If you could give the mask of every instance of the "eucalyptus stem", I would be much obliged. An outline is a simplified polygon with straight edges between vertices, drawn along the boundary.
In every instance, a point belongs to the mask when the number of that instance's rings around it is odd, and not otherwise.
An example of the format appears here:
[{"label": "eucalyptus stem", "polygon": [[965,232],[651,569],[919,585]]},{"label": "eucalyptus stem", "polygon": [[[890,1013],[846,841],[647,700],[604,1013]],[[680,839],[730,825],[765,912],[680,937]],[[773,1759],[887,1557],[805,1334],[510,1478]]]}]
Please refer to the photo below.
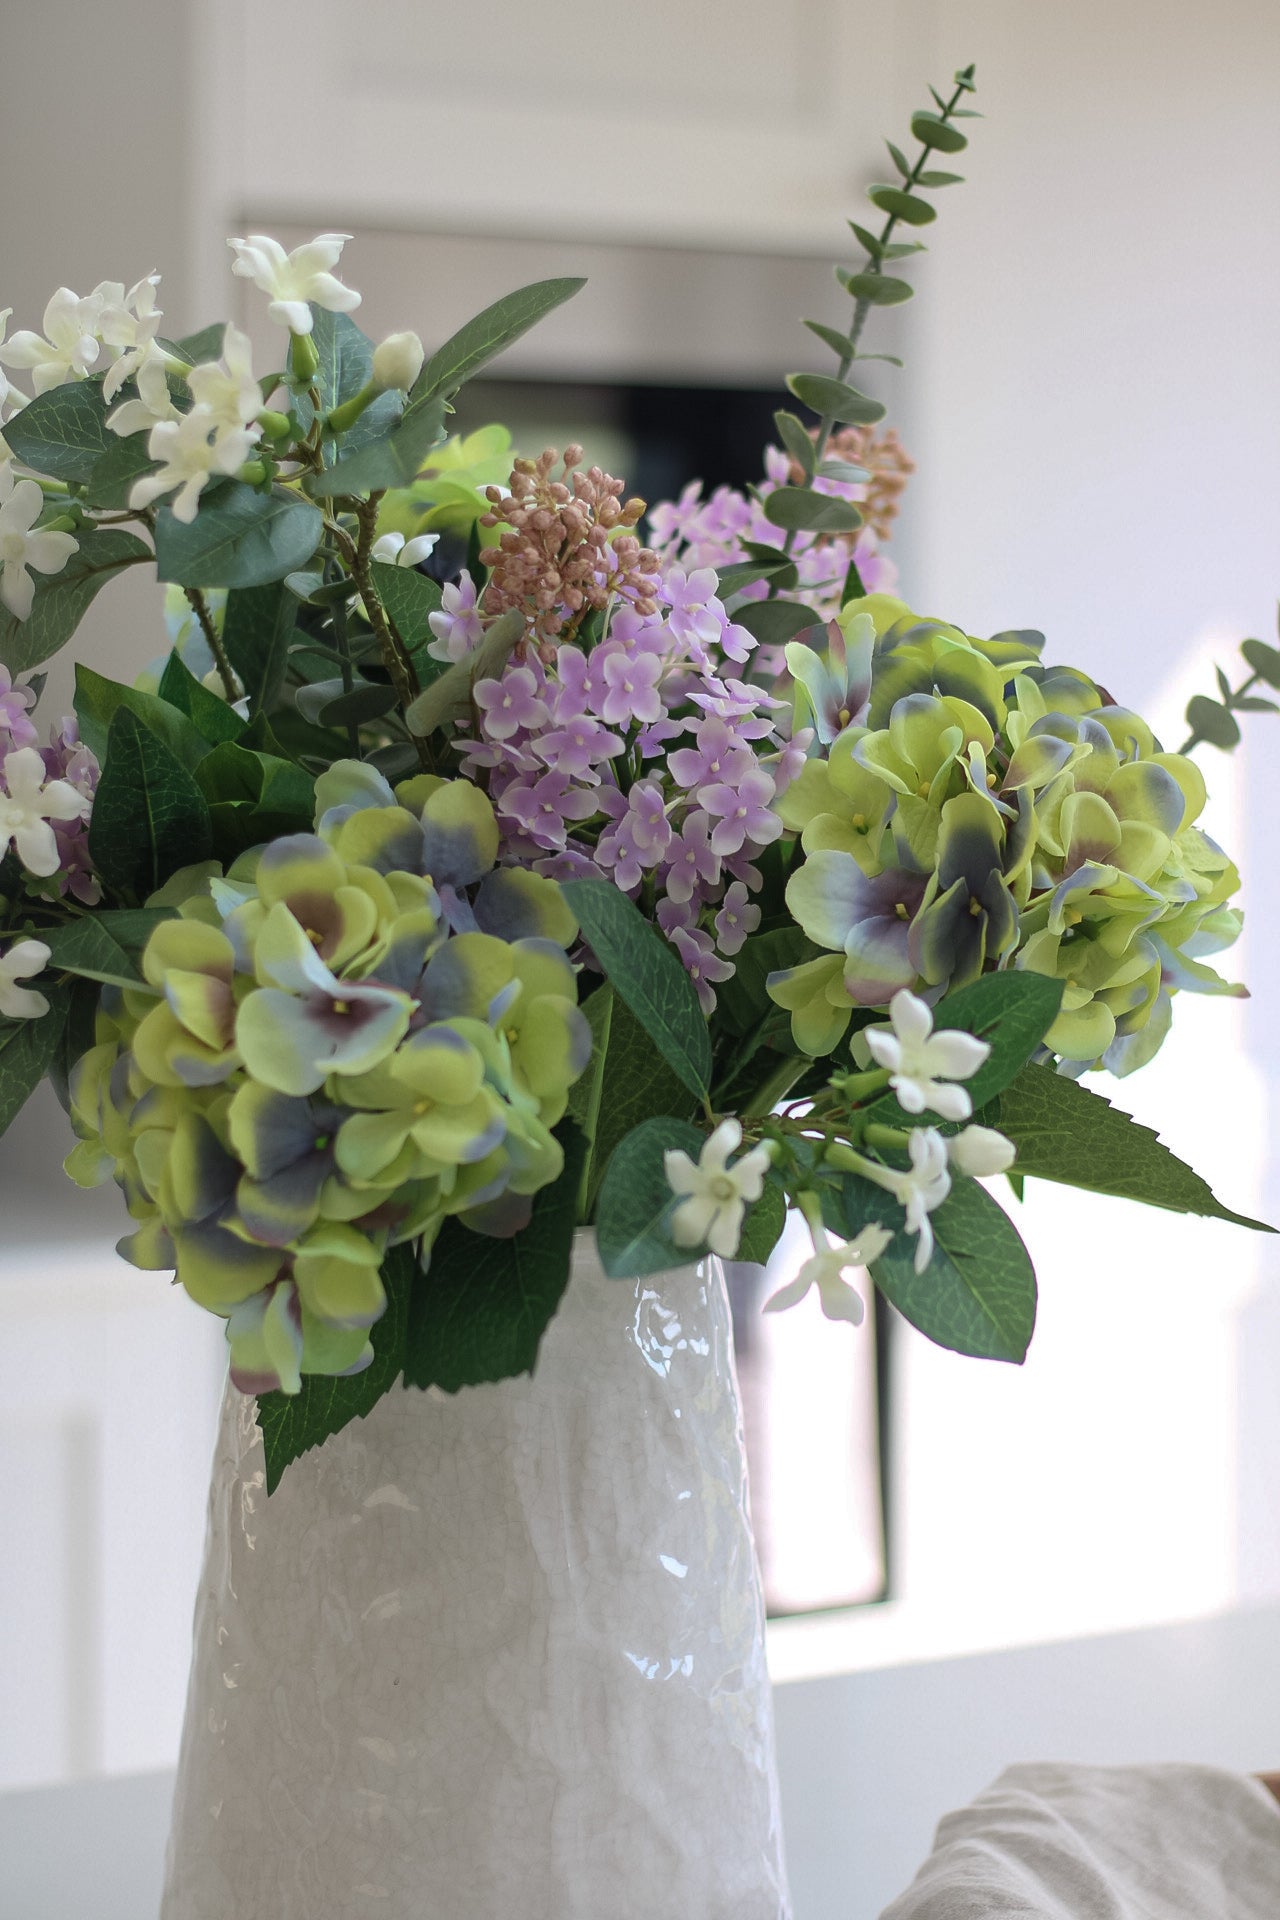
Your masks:
[{"label": "eucalyptus stem", "polygon": [[198,587],[184,587],[185,596],[193,610],[212,653],[223,685],[228,703],[233,703],[241,696],[237,680],[203,592]]}]

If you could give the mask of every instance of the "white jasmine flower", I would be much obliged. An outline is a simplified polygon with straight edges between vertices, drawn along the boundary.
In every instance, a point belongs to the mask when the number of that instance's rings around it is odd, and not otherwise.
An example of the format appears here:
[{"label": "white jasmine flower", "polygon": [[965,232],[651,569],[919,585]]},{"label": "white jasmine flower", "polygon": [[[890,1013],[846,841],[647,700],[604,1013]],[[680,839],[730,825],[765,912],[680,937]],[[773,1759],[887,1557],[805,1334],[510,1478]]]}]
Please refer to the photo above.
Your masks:
[{"label": "white jasmine flower", "polygon": [[164,358],[157,354],[144,359],[135,376],[138,397],[124,402],[108,416],[106,423],[110,430],[122,436],[150,430],[161,420],[176,420],[181,417],[169,391]]},{"label": "white jasmine flower", "polygon": [[247,429],[218,430],[218,421],[209,409],[197,405],[188,414],[154,424],[147,444],[150,457],[163,463],[159,471],[136,480],[128,498],[132,509],[144,507],[162,495],[178,489],[171,508],[176,519],[189,525],[198,513],[199,495],[214,474],[234,474],[253,448],[255,435]]},{"label": "white jasmine flower", "polygon": [[868,1164],[862,1169],[868,1177],[891,1193],[906,1210],[906,1231],[919,1236],[913,1265],[917,1273],[922,1273],[932,1257],[934,1237],[929,1215],[947,1198],[951,1188],[947,1143],[936,1128],[914,1128],[909,1137],[908,1147],[911,1165],[905,1170]]},{"label": "white jasmine flower", "polygon": [[746,1203],[759,1199],[772,1154],[770,1144],[762,1142],[742,1156],[731,1168],[727,1158],[741,1143],[742,1127],[736,1118],[723,1120],[703,1145],[696,1165],[683,1150],[668,1150],[663,1157],[668,1184],[680,1200],[671,1217],[671,1237],[681,1248],[706,1244],[713,1253],[729,1259],[737,1252]]},{"label": "white jasmine flower", "polygon": [[962,1173],[976,1177],[988,1177],[1008,1171],[1016,1159],[1016,1148],[1013,1142],[996,1130],[972,1125],[946,1140],[950,1164]]},{"label": "white jasmine flower", "polygon": [[817,1287],[823,1314],[830,1320],[846,1320],[855,1326],[861,1323],[865,1310],[861,1296],[843,1277],[846,1270],[868,1266],[882,1254],[892,1239],[892,1233],[876,1223],[868,1223],[852,1242],[829,1243],[824,1247],[815,1246],[814,1254],[804,1262],[796,1278],[773,1294],[764,1304],[764,1311],[781,1311],[796,1305],[813,1286]]},{"label": "white jasmine flower", "polygon": [[374,350],[372,365],[373,383],[383,389],[399,389],[407,392],[418,378],[425,356],[422,341],[414,331],[402,331],[388,336]]},{"label": "white jasmine flower", "polygon": [[8,752],[0,766],[0,778],[6,791],[0,790],[0,859],[6,854],[11,843],[25,869],[39,877],[48,877],[59,869],[59,851],[50,822],[87,818],[90,802],[69,783],[58,779],[45,782],[45,765],[39,750],[31,746]]},{"label": "white jasmine flower", "polygon": [[414,567],[429,556],[437,544],[440,536],[436,533],[423,534],[408,540],[401,532],[390,532],[379,537],[370,549],[370,558],[381,562],[408,568]]},{"label": "white jasmine flower", "polygon": [[890,1084],[904,1110],[914,1114],[930,1109],[949,1121],[965,1119],[972,1113],[972,1101],[966,1089],[945,1083],[969,1078],[985,1061],[990,1051],[989,1044],[963,1031],[933,1031],[932,1013],[927,1004],[904,988],[894,995],[889,1008],[892,1031],[876,1026],[865,1031],[866,1043],[880,1067],[890,1069]]},{"label": "white jasmine flower", "polygon": [[220,429],[239,430],[251,424],[263,408],[262,392],[252,374],[252,353],[250,337],[229,323],[225,329],[221,360],[195,366],[185,375],[194,403],[208,409]]},{"label": "white jasmine flower", "polygon": [[89,298],[100,302],[97,331],[102,341],[116,357],[103,378],[103,399],[109,404],[126,380],[138,377],[144,365],[156,358],[163,364],[163,357],[154,344],[162,314],[155,304],[155,292],[161,275],[153,272],[125,292],[121,283],[101,283]]},{"label": "white jasmine flower", "polygon": [[227,240],[236,255],[231,271],[238,276],[248,278],[270,297],[269,317],[295,334],[310,335],[313,323],[309,302],[333,312],[351,312],[361,304],[361,295],[338,281],[332,272],[350,235],[326,233],[286,254],[281,244],[269,236],[256,234]]},{"label": "white jasmine flower", "polygon": [[0,464],[0,602],[18,621],[25,621],[31,612],[35,588],[29,569],[48,575],[59,572],[78,548],[78,542],[69,533],[35,528],[35,522],[43,509],[43,492],[35,479],[15,480],[11,466]]},{"label": "white jasmine flower", "polygon": [[0,1014],[11,1019],[31,1019],[41,1017],[49,1011],[49,1004],[44,995],[34,990],[18,986],[16,981],[37,975],[43,971],[50,958],[50,948],[42,942],[32,939],[23,939],[12,945],[0,958]]},{"label": "white jasmine flower", "polygon": [[43,316],[44,337],[30,330],[20,330],[0,350],[0,360],[9,367],[31,369],[33,390],[38,394],[70,380],[85,377],[96,362],[100,351],[97,335],[99,304],[92,296],[82,298],[63,286],[51,296]]}]

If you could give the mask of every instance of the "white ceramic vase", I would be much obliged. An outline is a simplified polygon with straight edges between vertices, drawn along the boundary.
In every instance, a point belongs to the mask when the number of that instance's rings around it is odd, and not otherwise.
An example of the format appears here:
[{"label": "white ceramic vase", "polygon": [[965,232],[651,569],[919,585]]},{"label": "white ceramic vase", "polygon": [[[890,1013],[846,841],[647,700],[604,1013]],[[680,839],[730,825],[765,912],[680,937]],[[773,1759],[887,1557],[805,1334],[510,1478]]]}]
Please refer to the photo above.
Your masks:
[{"label": "white ceramic vase", "polygon": [[567,1294],[545,1337],[535,1375],[449,1394],[395,1388],[365,1417],[292,1465],[269,1500],[253,1403],[228,1389],[218,1443],[161,1920],[356,1920],[788,1920],[760,1583],[751,1534],[728,1302],[718,1263],[628,1283],[605,1279],[586,1235],[579,1236]]}]

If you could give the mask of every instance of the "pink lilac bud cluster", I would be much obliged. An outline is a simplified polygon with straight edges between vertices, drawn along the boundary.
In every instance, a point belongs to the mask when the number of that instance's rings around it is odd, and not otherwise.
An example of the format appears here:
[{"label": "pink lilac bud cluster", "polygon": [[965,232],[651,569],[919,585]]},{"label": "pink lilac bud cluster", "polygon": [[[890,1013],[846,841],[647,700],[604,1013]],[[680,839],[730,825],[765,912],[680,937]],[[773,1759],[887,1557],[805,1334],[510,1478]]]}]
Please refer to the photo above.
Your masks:
[{"label": "pink lilac bud cluster", "polygon": [[47,779],[65,782],[82,795],[87,804],[84,816],[69,820],[50,820],[59,851],[59,867],[56,879],[59,894],[71,894],[84,905],[96,905],[103,891],[93,868],[89,850],[90,814],[101,771],[96,755],[80,740],[77,720],[69,715],[51,732],[50,743],[42,752]]},{"label": "pink lilac bud cluster", "polygon": [[755,646],[753,637],[730,619],[717,593],[715,572],[672,565],[654,585],[654,608],[617,602],[605,635],[589,653],[574,644],[522,648],[499,677],[480,679],[474,686],[475,737],[458,743],[466,771],[489,790],[502,835],[500,860],[557,877],[607,877],[642,905],[676,949],[708,1013],[715,1007],[715,986],[733,975],[733,958],[761,918],[751,897],[763,882],[755,860],[782,831],[773,803],[802,765],[811,735],[784,736],[788,707],[742,677]]},{"label": "pink lilac bud cluster", "polygon": [[[766,477],[757,490],[763,501],[779,486],[811,484],[815,491],[859,505],[865,522],[854,535],[797,533],[790,551],[799,575],[798,588],[782,596],[810,605],[825,620],[838,613],[849,562],[854,561],[867,592],[890,591],[897,581],[897,567],[881,550],[897,512],[899,497],[914,466],[892,429],[878,438],[868,428],[850,428],[830,437],[825,456],[865,468],[870,478],[858,483],[819,476],[809,484],[790,455],[772,445],[765,450]],[[721,485],[704,500],[700,483],[692,482],[676,501],[656,503],[649,515],[651,539],[664,565],[679,560],[686,568],[722,567],[747,559],[746,542],[780,546],[784,536],[767,518],[761,505],[737,489]],[[764,598],[769,588],[763,581],[745,588],[743,597]]]},{"label": "pink lilac bud cluster", "polygon": [[575,470],[584,450],[572,445],[562,454],[563,478],[551,477],[560,456],[549,448],[535,461],[517,459],[507,489],[491,485],[485,491],[491,509],[480,517],[480,526],[503,529],[496,546],[486,547],[479,557],[492,572],[483,597],[483,613],[489,617],[515,608],[530,617],[538,642],[552,642],[586,610],[603,608],[615,597],[628,601],[640,615],[653,614],[658,559],[632,532],[645,508],[640,499],[621,500],[623,483],[594,466],[585,471]]}]

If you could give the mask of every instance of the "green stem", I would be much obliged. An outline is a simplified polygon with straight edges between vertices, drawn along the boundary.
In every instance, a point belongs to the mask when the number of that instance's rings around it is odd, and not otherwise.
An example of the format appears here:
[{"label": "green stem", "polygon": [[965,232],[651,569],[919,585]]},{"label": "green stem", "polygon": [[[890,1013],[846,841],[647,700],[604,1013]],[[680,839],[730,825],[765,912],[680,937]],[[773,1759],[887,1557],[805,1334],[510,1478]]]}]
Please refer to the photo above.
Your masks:
[{"label": "green stem", "polygon": [[[1249,693],[1254,686],[1261,683],[1261,676],[1255,672],[1238,688],[1233,689],[1229,700],[1224,702],[1229,712],[1233,702]],[[1196,746],[1205,742],[1208,737],[1194,728],[1178,751],[1182,755],[1188,754]]]},{"label": "green stem", "polygon": [[195,614],[212,653],[223,685],[228,703],[232,704],[240,697],[235,675],[203,593],[199,588],[185,587],[184,593]]},{"label": "green stem", "polygon": [[[339,658],[339,669],[345,695],[354,692],[355,681],[348,641],[346,607],[342,601],[336,601],[332,608],[332,620],[336,651]],[[349,719],[347,723],[348,747],[353,758],[360,758],[359,730],[355,721]]]}]

